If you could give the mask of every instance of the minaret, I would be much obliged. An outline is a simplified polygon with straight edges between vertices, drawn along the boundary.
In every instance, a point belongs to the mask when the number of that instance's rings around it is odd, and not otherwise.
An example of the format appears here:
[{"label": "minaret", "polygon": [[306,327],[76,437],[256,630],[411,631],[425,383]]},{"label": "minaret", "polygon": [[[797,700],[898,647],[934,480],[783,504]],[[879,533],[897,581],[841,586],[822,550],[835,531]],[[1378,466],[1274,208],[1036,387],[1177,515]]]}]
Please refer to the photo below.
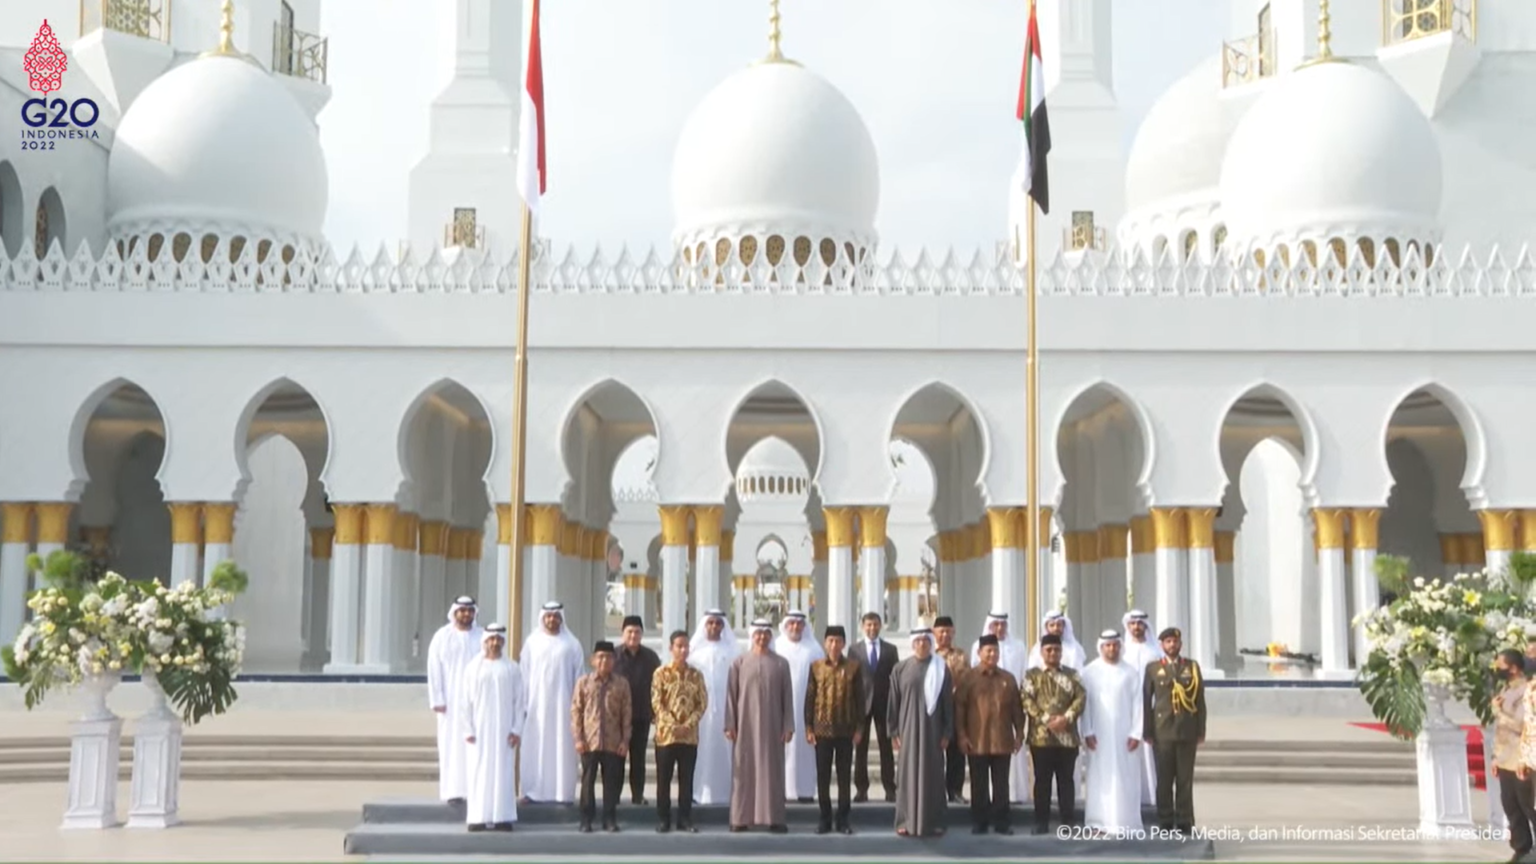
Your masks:
[{"label": "minaret", "polygon": [[[1124,168],[1121,117],[1113,85],[1112,0],[1036,0],[1053,146],[1049,158],[1052,213],[1037,216],[1037,251],[1043,263],[1067,242],[1077,212],[1078,234],[1092,238],[1099,235],[1109,236],[1124,211]],[[1022,237],[1027,202],[1021,190],[1012,191],[1010,244]],[[1023,44],[1022,26],[1018,42]]]},{"label": "minaret", "polygon": [[428,154],[411,170],[408,201],[409,240],[421,256],[434,246],[478,247],[488,245],[506,254],[518,247],[522,203],[517,189],[515,149],[518,138],[520,70],[523,39],[523,0],[455,0],[456,31],[453,79],[431,104]]}]

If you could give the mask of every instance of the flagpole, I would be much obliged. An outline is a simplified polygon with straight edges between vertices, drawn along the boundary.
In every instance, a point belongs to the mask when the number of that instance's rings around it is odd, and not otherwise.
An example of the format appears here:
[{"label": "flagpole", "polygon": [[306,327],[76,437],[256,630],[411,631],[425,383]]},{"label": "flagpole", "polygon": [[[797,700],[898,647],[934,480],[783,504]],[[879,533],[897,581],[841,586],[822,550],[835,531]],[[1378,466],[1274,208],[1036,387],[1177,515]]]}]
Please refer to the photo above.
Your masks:
[{"label": "flagpole", "polygon": [[1027,196],[1026,239],[1027,279],[1026,432],[1027,448],[1027,501],[1025,533],[1026,539],[1026,622],[1027,644],[1034,645],[1039,635],[1037,631],[1041,617],[1038,607],[1041,590],[1039,582],[1041,538],[1039,491],[1039,448],[1037,323],[1036,306],[1036,204],[1032,196]]},{"label": "flagpole", "polygon": [[511,521],[508,586],[509,634],[508,656],[517,661],[524,636],[523,584],[524,580],[524,533],[526,529],[526,504],[527,359],[528,325],[531,285],[532,212],[525,201],[522,208],[514,369],[514,396],[512,418]]}]

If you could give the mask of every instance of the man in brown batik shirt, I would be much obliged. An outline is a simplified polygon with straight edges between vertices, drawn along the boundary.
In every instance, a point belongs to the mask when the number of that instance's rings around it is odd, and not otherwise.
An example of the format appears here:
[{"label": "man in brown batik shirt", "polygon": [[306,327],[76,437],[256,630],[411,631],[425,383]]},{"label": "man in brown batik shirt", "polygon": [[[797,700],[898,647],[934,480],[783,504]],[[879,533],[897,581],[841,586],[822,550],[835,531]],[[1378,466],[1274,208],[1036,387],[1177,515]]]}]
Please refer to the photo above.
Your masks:
[{"label": "man in brown batik shirt", "polygon": [[838,795],[835,828],[845,835],[853,833],[849,823],[850,803],[850,767],[853,751],[861,737],[861,727],[871,704],[873,692],[867,681],[864,664],[845,656],[846,632],[841,625],[826,627],[824,641],[825,658],[814,662],[810,667],[804,704],[804,715],[807,741],[815,748],[820,816],[817,833],[825,834],[833,830],[834,821],[830,795],[830,784],[834,765],[837,775]]},{"label": "man in brown batik shirt", "polygon": [[581,763],[580,812],[580,831],[590,834],[595,813],[594,789],[599,769],[602,775],[603,791],[602,827],[609,832],[618,832],[616,811],[622,787],[624,764],[631,736],[633,719],[631,688],[628,682],[614,674],[614,647],[611,642],[601,641],[594,645],[592,660],[593,671],[579,679],[574,690],[571,709],[572,734]]},{"label": "man in brown batik shirt", "polygon": [[1009,813],[1011,759],[1022,746],[1027,721],[1017,683],[1012,674],[998,666],[998,638],[992,634],[983,634],[978,643],[979,666],[971,670],[959,686],[956,700],[957,736],[971,768],[971,811],[974,834],[985,834],[990,828],[999,834],[1012,835]]}]

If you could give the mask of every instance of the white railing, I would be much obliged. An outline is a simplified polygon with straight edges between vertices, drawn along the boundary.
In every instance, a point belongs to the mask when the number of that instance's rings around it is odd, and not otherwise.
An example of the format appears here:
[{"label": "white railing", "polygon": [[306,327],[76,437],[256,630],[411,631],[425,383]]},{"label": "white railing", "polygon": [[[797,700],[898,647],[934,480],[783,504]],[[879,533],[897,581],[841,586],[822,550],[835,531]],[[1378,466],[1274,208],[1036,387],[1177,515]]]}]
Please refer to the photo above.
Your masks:
[{"label": "white railing", "polygon": [[[183,243],[139,244],[125,257],[114,244],[102,255],[83,245],[69,257],[56,242],[41,261],[27,243],[13,260],[0,253],[0,291],[55,292],[456,294],[515,293],[519,271],[517,258],[486,249],[391,253],[385,246],[371,256],[357,249],[339,258],[329,247],[318,251],[260,243],[238,243],[235,255],[227,243],[210,241],[201,248]],[[1517,250],[1432,248],[1427,255],[1413,243],[1401,249],[1389,241],[1354,247],[1345,257],[1225,248],[1213,258],[1184,259],[1171,249],[1152,257],[1139,248],[1056,253],[1038,268],[1038,289],[1042,295],[1155,296],[1238,296],[1253,295],[1536,296],[1536,262],[1527,246]],[[532,268],[536,293],[596,294],[1009,296],[1026,292],[1026,273],[1004,253],[899,250],[855,264],[840,256],[829,264],[815,257],[802,266],[787,256],[774,266],[757,257],[748,264],[691,263],[671,253],[568,249],[554,256],[542,241]],[[1369,248],[1395,251],[1371,255]]]}]

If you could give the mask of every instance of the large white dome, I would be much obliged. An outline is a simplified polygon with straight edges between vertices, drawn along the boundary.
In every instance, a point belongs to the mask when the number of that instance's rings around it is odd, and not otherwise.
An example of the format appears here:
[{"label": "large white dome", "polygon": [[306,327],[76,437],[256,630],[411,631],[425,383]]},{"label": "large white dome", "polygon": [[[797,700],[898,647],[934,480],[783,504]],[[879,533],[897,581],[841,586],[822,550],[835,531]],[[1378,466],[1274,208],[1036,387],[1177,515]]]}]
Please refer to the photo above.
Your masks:
[{"label": "large white dome", "polygon": [[685,123],[674,154],[672,189],[676,241],[685,247],[696,241],[767,234],[870,245],[875,239],[874,224],[880,193],[878,161],[873,139],[854,105],[826,80],[793,62],[763,62],[732,74],[704,97]]},{"label": "large white dome", "polygon": [[108,229],[115,239],[187,231],[193,236],[265,237],[286,242],[317,243],[321,240],[328,199],[327,168],[315,126],[295,99],[271,75],[253,63],[236,56],[214,55],[188,62],[159,77],[134,101],[120,123],[109,159],[108,182]]},{"label": "large white dome", "polygon": [[1439,239],[1439,215],[1443,191],[1441,155],[1434,128],[1407,94],[1386,75],[1348,61],[1315,63],[1280,78],[1248,112],[1234,132],[1221,171],[1221,198],[1231,242],[1269,246],[1304,241],[1350,241],[1354,239],[1433,242]]},{"label": "large white dome", "polygon": [[1126,177],[1126,204],[1128,212],[1193,195],[1207,195],[1214,199],[1219,193],[1221,166],[1233,131],[1250,101],[1239,96],[1237,91],[1223,93],[1221,56],[1216,55],[1204,61],[1172,85],[1151,107],[1138,129],[1128,157]]}]

